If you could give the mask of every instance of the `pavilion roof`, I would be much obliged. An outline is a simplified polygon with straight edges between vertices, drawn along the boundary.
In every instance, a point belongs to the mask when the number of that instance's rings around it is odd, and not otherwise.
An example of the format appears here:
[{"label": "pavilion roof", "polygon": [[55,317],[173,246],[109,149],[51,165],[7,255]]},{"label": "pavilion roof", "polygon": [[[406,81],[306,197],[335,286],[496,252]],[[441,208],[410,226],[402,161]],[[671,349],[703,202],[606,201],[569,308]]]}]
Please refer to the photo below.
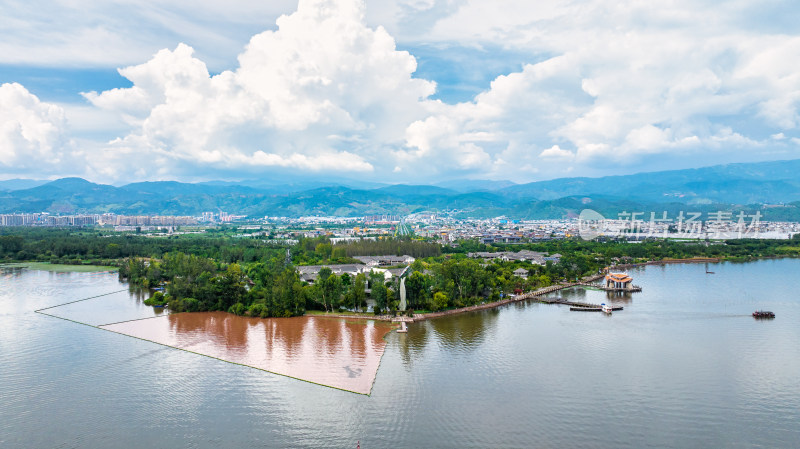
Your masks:
[{"label": "pavilion roof", "polygon": [[615,282],[620,282],[624,283],[628,282],[632,282],[632,277],[625,273],[610,273],[605,276],[606,280],[611,280]]}]

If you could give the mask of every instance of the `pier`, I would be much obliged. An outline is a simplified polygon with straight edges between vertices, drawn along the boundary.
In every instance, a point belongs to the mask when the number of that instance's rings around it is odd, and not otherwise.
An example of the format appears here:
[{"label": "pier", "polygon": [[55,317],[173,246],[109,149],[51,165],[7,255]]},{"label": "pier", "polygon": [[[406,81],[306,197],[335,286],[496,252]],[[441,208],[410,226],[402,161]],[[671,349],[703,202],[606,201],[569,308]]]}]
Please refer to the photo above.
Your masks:
[{"label": "pier", "polygon": [[[381,320],[396,323],[400,328],[400,332],[406,332],[409,323],[469,312],[494,308],[513,303],[528,300],[546,304],[569,305],[571,310],[580,311],[601,311],[599,304],[570,301],[560,298],[545,298],[549,294],[564,289],[579,286],[586,286],[607,291],[623,291],[632,292],[641,291],[641,287],[630,284],[625,289],[599,285],[592,283],[607,277],[606,273],[601,273],[582,278],[575,282],[564,282],[535,290],[498,301],[460,308],[436,312],[414,314],[414,316],[400,316],[394,317],[386,315],[378,316],[362,316],[346,314],[334,316],[339,318]],[[624,310],[620,305],[611,309],[615,311]]]},{"label": "pier", "polygon": [[[598,312],[602,311],[600,307],[570,307],[570,311],[592,312]],[[619,311],[625,309],[621,306],[616,306],[618,307],[612,307],[611,311]]]},{"label": "pier", "polygon": [[[568,301],[561,298],[536,298],[535,300],[539,303],[569,305],[571,311],[601,311],[601,306],[597,304],[588,303],[572,301]],[[612,307],[613,311],[623,310],[622,306]],[[575,286],[583,284],[576,283],[570,286]]]},{"label": "pier", "polygon": [[[495,302],[476,305],[462,308],[443,311],[420,314],[416,314],[412,317],[387,317],[387,320],[397,323],[404,327],[408,323],[468,312],[489,309],[516,302],[529,300],[546,304],[555,304],[566,305],[577,308],[585,309],[588,311],[600,311],[600,305],[573,301],[568,301],[562,298],[546,298],[545,295],[564,289],[579,286],[590,286],[600,288],[602,287],[591,283],[605,277],[605,274],[597,274],[585,277],[576,282],[567,282],[542,288]],[[616,307],[612,310],[622,310],[622,307]]]}]

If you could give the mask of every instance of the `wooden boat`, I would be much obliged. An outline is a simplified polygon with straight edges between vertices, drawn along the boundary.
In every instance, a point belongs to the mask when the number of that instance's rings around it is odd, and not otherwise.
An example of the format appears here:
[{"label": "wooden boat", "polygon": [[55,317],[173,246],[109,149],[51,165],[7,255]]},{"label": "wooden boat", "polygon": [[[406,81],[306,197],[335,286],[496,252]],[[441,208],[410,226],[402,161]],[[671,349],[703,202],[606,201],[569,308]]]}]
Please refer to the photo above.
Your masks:
[{"label": "wooden boat", "polygon": [[602,310],[600,308],[592,307],[570,307],[570,311],[591,312],[598,312]]},{"label": "wooden boat", "polygon": [[775,318],[775,314],[770,311],[766,311],[761,310],[757,311],[754,311],[752,315],[755,318]]}]

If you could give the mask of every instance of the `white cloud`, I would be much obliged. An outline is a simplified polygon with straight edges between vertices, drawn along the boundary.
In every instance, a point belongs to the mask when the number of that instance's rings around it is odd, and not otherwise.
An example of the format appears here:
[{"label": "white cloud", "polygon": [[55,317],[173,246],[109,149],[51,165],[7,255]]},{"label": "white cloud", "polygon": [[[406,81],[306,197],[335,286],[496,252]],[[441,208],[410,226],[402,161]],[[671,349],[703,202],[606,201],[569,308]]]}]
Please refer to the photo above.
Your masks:
[{"label": "white cloud", "polygon": [[42,102],[21,85],[14,83],[0,84],[0,173],[26,175],[32,173],[43,175],[59,168],[64,156],[63,147],[65,143],[64,131],[66,124],[63,110],[58,106]]},{"label": "white cloud", "polygon": [[313,158],[313,159],[301,154],[294,154],[288,157],[257,151],[251,158],[245,158],[245,161],[264,166],[276,166],[297,168],[312,171],[362,171],[367,172],[372,171],[373,167],[362,159],[357,155],[348,152],[321,154]]},{"label": "white cloud", "polygon": [[750,152],[769,151],[759,136],[785,133],[800,127],[800,59],[800,37],[783,34],[757,33],[742,27],[754,2],[746,1],[726,5],[679,0],[655,9],[648,2],[556,1],[547,3],[504,0],[492,4],[470,0],[454,14],[441,20],[424,39],[455,40],[465,43],[496,42],[553,56],[539,63],[526,65],[522,71],[498,77],[487,90],[470,102],[439,108],[434,116],[416,123],[408,139],[410,154],[425,155],[435,142],[442,146],[463,145],[476,133],[493,138],[479,143],[492,163],[483,172],[501,178],[515,165],[560,168],[567,155],[561,147],[575,148],[574,159],[587,172],[595,168],[642,167],[654,156],[698,163],[701,149],[710,164],[751,157]]},{"label": "white cloud", "polygon": [[568,150],[562,149],[557,145],[552,146],[552,147],[542,151],[539,155],[539,157],[547,159],[565,160],[568,161],[575,159],[575,154]]},{"label": "white cloud", "polygon": [[235,55],[250,36],[274,22],[275,18],[296,6],[296,0],[273,0],[266,2],[254,2],[247,0],[230,0],[223,2],[207,0],[174,0],[167,2],[152,0],[113,0],[98,2],[67,0],[6,0],[0,4],[0,28],[4,30],[4,37],[0,43],[0,61],[6,64],[85,67],[113,67],[136,63],[146,59],[160,48],[172,47],[181,40],[201,49],[200,53],[217,71],[235,61]]},{"label": "white cloud", "polygon": [[[120,120],[131,128],[107,145],[81,145],[81,152],[90,162],[89,171],[108,177],[176,177],[202,169],[257,173],[268,167],[358,173],[380,178],[395,173],[427,182],[437,175],[523,179],[557,176],[574,169],[577,174],[605,174],[607,170],[658,169],[664,161],[687,165],[750,159],[752,153],[788,150],[800,131],[800,34],[792,25],[773,30],[773,21],[757,19],[764,2],[745,0],[728,3],[676,0],[656,8],[644,1],[610,2],[599,0],[534,2],[519,0],[391,0],[384,2],[352,0],[300,0],[295,13],[279,16],[295,3],[284,1],[253,5],[248,2],[135,2],[124,0],[84,7],[81,2],[65,1],[53,6],[65,19],[58,23],[37,14],[40,5],[12,1],[0,6],[0,25],[11,31],[0,47],[3,62],[79,61],[80,65],[142,62],[164,45],[149,61],[119,70],[134,86],[85,95],[92,105],[115,119],[106,121],[118,131]],[[531,57],[519,71],[500,75],[473,100],[453,105],[431,100],[434,83],[413,77],[418,64],[412,55],[396,49],[394,37],[378,24],[383,24],[405,44],[500,48]],[[233,56],[250,35],[278,18],[273,29],[254,35],[234,63]],[[65,108],[68,117],[98,117],[83,109]],[[157,33],[134,33],[132,27],[157,29]],[[33,29],[55,29],[36,36]]]},{"label": "white cloud", "polygon": [[[120,73],[133,83],[133,87],[86,94],[86,98],[98,107],[122,115],[134,128],[129,135],[112,143],[111,148],[126,149],[121,163],[135,151],[145,160],[158,153],[169,167],[189,161],[220,167],[253,171],[267,166],[334,171],[359,172],[374,170],[370,160],[382,161],[383,148],[402,144],[406,125],[427,112],[427,98],[436,90],[433,83],[412,77],[417,62],[409,53],[395,50],[395,42],[383,28],[371,29],[364,24],[364,5],[360,0],[302,0],[296,13],[278,18],[278,29],[255,35],[240,56],[238,69],[210,76],[205,64],[194,56],[192,48],[181,43],[174,51],[162,50],[146,63],[121,69]],[[479,156],[474,149],[469,149],[470,161]]]}]

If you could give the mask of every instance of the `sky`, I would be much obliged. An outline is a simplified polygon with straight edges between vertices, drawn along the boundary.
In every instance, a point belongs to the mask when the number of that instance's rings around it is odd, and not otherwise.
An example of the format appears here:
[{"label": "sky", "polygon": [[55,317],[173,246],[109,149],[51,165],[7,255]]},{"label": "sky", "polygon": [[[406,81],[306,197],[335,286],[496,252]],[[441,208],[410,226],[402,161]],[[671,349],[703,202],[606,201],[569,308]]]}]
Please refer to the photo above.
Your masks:
[{"label": "sky", "polygon": [[585,0],[302,0],[298,1],[122,0],[91,2],[72,0],[6,0],[0,4],[0,178],[53,179],[72,175],[112,185],[145,180],[206,181],[305,177],[309,179],[342,178],[390,183],[429,184],[455,179],[484,179],[523,182],[574,176],[600,176],[734,163],[800,158],[800,3],[780,0],[666,0],[662,2]]}]

